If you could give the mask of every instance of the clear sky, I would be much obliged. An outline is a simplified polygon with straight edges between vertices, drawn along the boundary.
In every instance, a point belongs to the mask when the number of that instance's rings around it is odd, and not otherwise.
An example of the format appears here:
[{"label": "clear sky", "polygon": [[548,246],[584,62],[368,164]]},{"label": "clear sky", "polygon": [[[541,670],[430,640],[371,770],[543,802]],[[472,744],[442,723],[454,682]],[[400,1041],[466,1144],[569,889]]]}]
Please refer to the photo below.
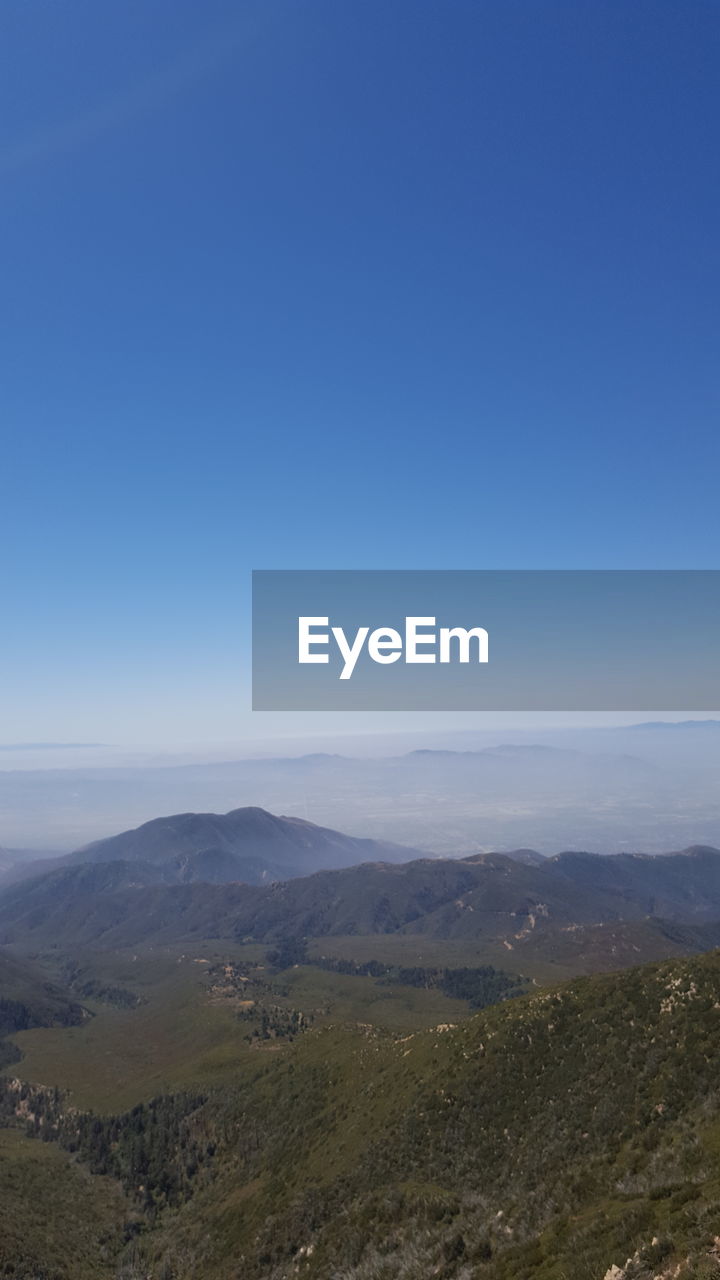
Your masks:
[{"label": "clear sky", "polygon": [[2,215],[0,740],[152,740],[237,737],[263,725],[248,719],[248,575],[251,567],[718,567],[719,15],[717,0],[252,0],[4,0],[0,17],[0,183]]}]

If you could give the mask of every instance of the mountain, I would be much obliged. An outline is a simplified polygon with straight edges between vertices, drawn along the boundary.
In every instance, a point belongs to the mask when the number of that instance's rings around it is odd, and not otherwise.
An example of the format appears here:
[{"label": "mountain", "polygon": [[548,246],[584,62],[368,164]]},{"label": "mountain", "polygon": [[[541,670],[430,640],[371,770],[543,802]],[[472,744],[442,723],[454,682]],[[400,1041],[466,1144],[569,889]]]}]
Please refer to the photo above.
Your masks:
[{"label": "mountain", "polygon": [[[73,1151],[82,1168],[118,1179],[143,1215],[145,1230],[137,1233],[122,1274],[209,1280],[397,1280],[645,1280],[708,1280],[718,1274],[720,1195],[717,1154],[720,1143],[720,953],[581,980],[497,1005],[459,1023],[403,1035],[380,1033],[371,1026],[328,1026],[302,1035],[282,1052],[258,1054],[257,1067],[239,1073],[232,1088],[161,1095],[121,1116],[83,1114],[40,1089],[27,1091],[38,1133]],[[0,1088],[0,1105],[14,1106],[13,1087]]]},{"label": "mountain", "polygon": [[[501,853],[514,861],[520,862],[530,866],[541,866],[546,860],[546,856],[532,849],[526,848],[512,850],[501,850],[497,852]],[[481,862],[488,855],[484,854],[475,854],[471,855],[467,855],[463,860],[470,863],[474,863]]]},{"label": "mountain", "polygon": [[533,866],[540,866],[546,861],[546,856],[533,849],[527,848],[515,849],[507,852],[507,856],[516,861]]},{"label": "mountain", "polygon": [[[309,1261],[301,1270],[313,1280],[345,1275],[475,1277],[492,1280],[534,1276],[592,1278],[710,1275],[717,1265],[720,1194],[716,1158],[720,1113],[715,1063],[720,1052],[720,958],[713,957],[589,980],[498,1007],[459,1026],[421,1034],[391,1044],[366,1034],[351,1054],[353,1038],[327,1033],[323,1042],[302,1044],[295,1063],[241,1092],[238,1109],[247,1128],[259,1136],[260,1154],[230,1139],[216,1162],[219,1184],[202,1180],[185,1216],[164,1236],[169,1258],[195,1248],[194,1274],[222,1276],[230,1245],[243,1256],[243,1275],[285,1280],[296,1273],[298,1252]],[[221,1235],[233,1190],[245,1185],[242,1220]],[[203,1220],[219,1227],[198,1243]],[[194,1272],[187,1260],[181,1278]]]},{"label": "mountain", "polygon": [[[511,951],[532,953],[530,939],[545,938],[545,948],[581,953],[567,938],[578,927],[657,920],[701,928],[720,919],[720,851],[705,846],[660,856],[629,854],[610,856],[568,852],[534,863],[495,853],[463,859],[417,859],[406,863],[370,862],[269,884],[180,882],[178,854],[163,859],[156,845],[156,862],[139,860],[140,851],[153,852],[151,843],[132,832],[78,854],[44,874],[8,887],[0,895],[0,941],[29,945],[124,947],[202,937],[277,940],[288,936],[413,935],[463,942],[494,942]],[[261,815],[262,826],[271,833],[288,831],[317,842],[322,849],[352,851],[368,843],[310,827],[297,821]],[[226,856],[223,852],[199,856],[194,869],[202,871],[206,859],[213,874]],[[122,848],[139,855],[133,860],[106,861],[108,854]],[[268,841],[276,848],[282,837],[272,834]]]},{"label": "mountain", "polygon": [[664,730],[681,732],[700,730],[707,730],[712,731],[720,729],[720,720],[712,719],[705,719],[701,720],[689,720],[676,722],[660,721],[640,722],[626,727],[626,731],[651,731]]},{"label": "mountain", "polygon": [[[720,953],[695,954],[720,944],[720,850],[701,845],[658,856],[567,851],[544,858],[527,849],[452,859],[373,860],[270,883],[221,882],[240,857],[290,843],[316,857],[368,846],[332,831],[254,810],[164,819],[91,846],[0,892],[0,942],[52,954],[59,973],[83,999],[136,977],[146,1000],[149,969],[178,975],[157,1008],[136,1000],[110,1002],[83,1031],[36,1032],[19,1040],[28,1055],[25,1081],[0,1079],[0,1185],[4,1123],[43,1138],[60,1185],[82,1192],[104,1240],[104,1275],[171,1277],[175,1280],[420,1280],[710,1280],[720,1256]],[[180,1074],[123,1114],[91,1114],[64,1088],[61,1062],[111,1063],[111,1079],[122,1079],[117,1037],[139,1044],[161,1017],[162,1038],[179,1036]],[[0,946],[0,1033],[85,1021],[86,1010],[31,962]],[[417,1027],[385,1022],[379,1012],[433,973],[413,966],[439,964],[466,989],[468,974],[516,979],[512,998],[473,1017],[456,1003]],[[8,1175],[13,1230],[0,1255],[18,1274],[57,1275],[62,1241],[49,1251],[23,1228],[30,1221]],[[398,952],[387,973],[337,964],[371,939]],[[615,969],[624,971],[531,990],[517,975]],[[187,1028],[209,1026],[200,1086],[187,1068]],[[461,968],[465,946],[506,957],[508,971]],[[124,1196],[125,1247],[102,1189]],[[23,1076],[16,1045],[0,1039],[0,1064]],[[32,1204],[36,1187],[55,1206],[57,1194],[37,1169],[24,1196]],[[88,1275],[85,1254],[68,1246],[67,1274]],[[321,959],[308,959],[302,937],[323,939]],[[11,1172],[28,1167],[25,1147],[11,1155]],[[371,1004],[353,1004],[349,987],[364,994],[372,983]],[[635,961],[679,957],[637,969]],[[26,1246],[34,1259],[16,1268]]]},{"label": "mountain", "polygon": [[528,866],[502,855],[486,855],[476,860],[421,859],[406,863],[367,863],[263,886],[190,884],[176,885],[157,884],[164,869],[144,862],[101,862],[66,864],[43,875],[7,888],[0,896],[0,941],[69,942],[116,947],[202,936],[277,939],[287,935],[385,934],[407,930],[445,938],[514,936],[537,913],[555,923],[588,922],[606,918],[611,908],[574,889],[567,877],[549,876],[543,867]]},{"label": "mountain", "polygon": [[[277,817],[260,808],[250,807],[232,811],[226,815],[186,813],[155,819],[137,828],[87,845],[65,860],[69,863],[88,862],[139,861],[154,865],[174,864],[182,876],[188,861],[212,851],[216,862],[221,854],[226,856],[228,869],[233,869],[236,860],[255,859],[264,866],[281,865],[287,876],[288,866],[296,874],[318,869],[320,865],[333,865],[324,860],[335,856],[346,861],[358,861],[358,847],[349,838],[313,826],[300,820]],[[346,852],[348,844],[353,850],[353,856]]]},{"label": "mountain", "polygon": [[4,883],[23,879],[64,866],[118,862],[142,864],[144,883],[150,883],[148,868],[156,868],[155,883],[227,883],[240,881],[255,884],[305,875],[320,869],[349,866],[366,860],[405,861],[414,850],[386,842],[353,837],[294,817],[277,817],[258,807],[244,807],[223,815],[208,813],[185,813],[151,820],[134,829],[92,843],[67,856],[14,868]]},{"label": "mountain", "polygon": [[648,918],[639,920],[604,922],[537,929],[517,937],[509,946],[508,963],[525,973],[589,974],[631,967],[639,964],[668,958],[695,955],[720,947],[720,920],[702,924],[680,924],[660,918]]},{"label": "mountain", "polygon": [[619,918],[626,916],[628,904],[632,904],[636,914],[682,920],[709,920],[717,917],[720,904],[720,854],[717,849],[706,846],[693,846],[683,851],[661,857],[635,854],[620,854],[606,859],[592,854],[576,852],[563,853],[548,860],[548,871],[566,878],[576,888],[587,894],[592,902],[603,899]]}]

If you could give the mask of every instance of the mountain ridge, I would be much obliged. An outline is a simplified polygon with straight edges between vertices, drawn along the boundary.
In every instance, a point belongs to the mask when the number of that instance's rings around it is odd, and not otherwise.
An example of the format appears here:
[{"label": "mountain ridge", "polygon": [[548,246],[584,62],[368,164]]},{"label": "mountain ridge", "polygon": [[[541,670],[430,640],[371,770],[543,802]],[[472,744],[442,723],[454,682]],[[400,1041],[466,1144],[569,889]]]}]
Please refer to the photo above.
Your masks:
[{"label": "mountain ridge", "polygon": [[[662,855],[631,854],[603,855],[570,851],[537,861],[499,853],[475,855],[467,859],[419,858],[405,862],[369,861],[264,883],[222,880],[223,850],[191,856],[191,872],[178,868],[177,856],[154,863],[138,859],[107,859],[108,845],[101,841],[102,858],[59,860],[51,870],[7,886],[0,893],[0,943],[81,942],[104,946],[131,946],[154,940],[163,942],[198,936],[275,940],[288,936],[411,934],[456,941],[494,941],[513,951],[527,945],[528,937],[585,926],[658,920],[700,928],[720,919],[720,851],[704,845]],[[319,829],[295,819],[293,831],[301,841]],[[374,847],[372,842],[353,841],[351,849]]]},{"label": "mountain ridge", "polygon": [[245,806],[223,814],[186,812],[148,820],[137,827],[86,844],[70,854],[13,867],[0,882],[0,887],[66,866],[104,862],[138,862],[165,868],[159,882],[208,881],[218,883],[242,881],[254,884],[308,874],[317,870],[352,865],[370,858],[386,861],[406,860],[419,850],[385,841],[356,837],[295,817],[275,815],[257,806]]}]

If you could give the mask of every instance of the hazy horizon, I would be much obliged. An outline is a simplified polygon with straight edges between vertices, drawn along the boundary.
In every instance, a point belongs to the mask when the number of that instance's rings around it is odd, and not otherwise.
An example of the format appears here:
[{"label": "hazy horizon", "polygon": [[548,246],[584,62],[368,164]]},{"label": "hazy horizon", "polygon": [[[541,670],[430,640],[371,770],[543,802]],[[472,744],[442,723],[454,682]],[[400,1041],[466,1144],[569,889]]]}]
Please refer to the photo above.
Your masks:
[{"label": "hazy horizon", "polygon": [[659,715],[655,720],[592,724],[511,724],[458,729],[447,726],[379,733],[279,737],[210,744],[175,744],[170,747],[9,745],[0,754],[0,847],[66,851],[161,816],[190,811],[223,812],[245,806],[257,806],[362,836],[385,839],[445,854],[530,846],[546,853],[572,847],[610,853],[623,849],[663,853],[689,844],[720,844],[720,804],[715,783],[720,765],[720,720],[670,720]]}]

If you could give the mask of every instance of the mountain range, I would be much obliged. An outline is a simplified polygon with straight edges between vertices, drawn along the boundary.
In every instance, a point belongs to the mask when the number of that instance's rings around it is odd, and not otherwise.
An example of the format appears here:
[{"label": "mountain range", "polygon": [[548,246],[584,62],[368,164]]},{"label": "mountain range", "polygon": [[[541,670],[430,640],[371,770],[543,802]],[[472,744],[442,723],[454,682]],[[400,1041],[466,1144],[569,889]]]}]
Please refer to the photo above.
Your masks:
[{"label": "mountain range", "polygon": [[[579,963],[589,948],[597,957],[597,967],[680,952],[703,950],[715,943],[720,912],[720,851],[703,845],[666,855],[563,853],[545,859],[525,848],[513,856],[497,854],[473,855],[467,859],[419,858],[398,846],[356,839],[297,819],[276,817],[254,807],[220,815],[184,814],[157,820],[54,861],[40,874],[5,886],[0,895],[0,943],[89,945],[109,948],[175,942],[199,937],[275,941],[291,936],[309,937],[391,935],[501,946],[520,968],[535,956],[563,955],[569,964]],[[333,862],[347,864],[302,875],[303,867]]]},{"label": "mountain range", "polygon": [[[720,850],[703,844],[660,855],[566,851],[546,857],[531,848],[450,858],[358,838],[252,807],[222,815],[185,813],[158,819],[47,862],[0,888],[0,1186],[7,1223],[0,1235],[0,1268],[13,1275],[92,1280],[426,1280],[697,1280],[716,1276],[720,1248],[720,1074],[720,950],[720,917]],[[38,1199],[69,1231],[45,1236],[33,1214]],[[594,973],[557,986],[557,977]]]}]

